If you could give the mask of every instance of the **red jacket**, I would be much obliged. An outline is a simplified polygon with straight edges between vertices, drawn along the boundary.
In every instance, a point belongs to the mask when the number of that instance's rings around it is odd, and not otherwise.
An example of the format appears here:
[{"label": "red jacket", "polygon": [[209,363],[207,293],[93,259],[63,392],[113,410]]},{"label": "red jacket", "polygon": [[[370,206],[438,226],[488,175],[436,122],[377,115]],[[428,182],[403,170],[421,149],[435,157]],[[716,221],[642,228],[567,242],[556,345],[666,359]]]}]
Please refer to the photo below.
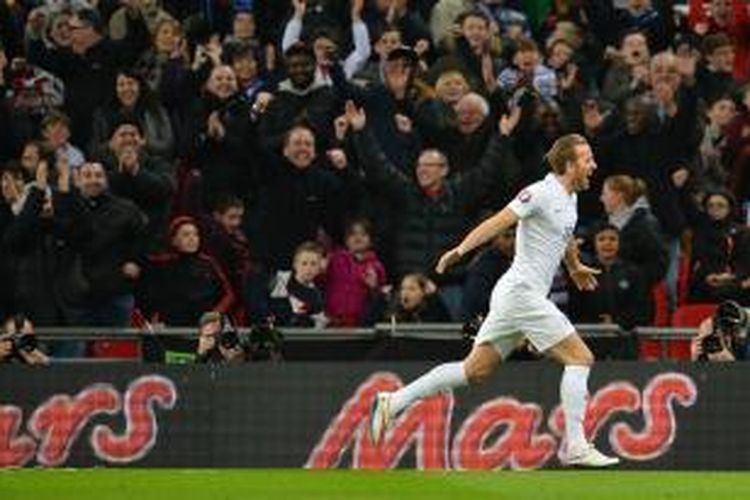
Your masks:
[{"label": "red jacket", "polygon": [[750,78],[750,16],[745,0],[732,0],[733,20],[731,24],[723,26],[719,25],[715,20],[709,17],[706,4],[710,3],[703,0],[689,0],[688,22],[692,30],[698,23],[706,23],[709,27],[709,32],[724,31],[731,37],[735,45],[735,59],[734,76],[740,83]]}]

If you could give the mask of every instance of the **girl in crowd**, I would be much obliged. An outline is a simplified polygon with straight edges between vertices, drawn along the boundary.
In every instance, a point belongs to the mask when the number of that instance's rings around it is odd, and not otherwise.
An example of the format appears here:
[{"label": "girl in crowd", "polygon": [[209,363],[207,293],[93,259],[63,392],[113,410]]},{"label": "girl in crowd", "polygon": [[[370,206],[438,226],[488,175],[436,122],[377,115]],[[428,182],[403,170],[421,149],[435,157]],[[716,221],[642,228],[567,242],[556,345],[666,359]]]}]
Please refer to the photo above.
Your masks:
[{"label": "girl in crowd", "polygon": [[378,257],[372,249],[372,226],[367,219],[353,219],[345,228],[345,247],[334,250],[329,261],[326,280],[326,311],[334,326],[362,326],[366,314],[373,298],[380,294],[381,287],[385,284],[385,270]]},{"label": "girl in crowd", "polygon": [[388,320],[405,323],[422,323],[445,322],[450,321],[450,314],[437,293],[435,284],[422,273],[408,273],[402,279],[393,309],[388,315]]}]

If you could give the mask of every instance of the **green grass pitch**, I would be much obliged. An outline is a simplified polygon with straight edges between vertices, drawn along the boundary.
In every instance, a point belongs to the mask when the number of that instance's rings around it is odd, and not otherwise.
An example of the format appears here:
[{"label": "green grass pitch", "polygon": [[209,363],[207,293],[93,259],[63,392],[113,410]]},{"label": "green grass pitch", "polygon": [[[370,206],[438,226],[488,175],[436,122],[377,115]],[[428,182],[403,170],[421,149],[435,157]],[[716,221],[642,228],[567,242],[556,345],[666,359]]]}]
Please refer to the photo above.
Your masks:
[{"label": "green grass pitch", "polygon": [[26,469],[20,470],[0,471],[0,500],[124,499],[130,500],[257,499],[364,499],[451,499],[511,499],[640,500],[663,499],[685,500],[696,499],[750,499],[750,473],[739,472],[583,471],[474,472],[364,471],[339,470],[327,471],[260,469],[107,469],[63,470]]}]

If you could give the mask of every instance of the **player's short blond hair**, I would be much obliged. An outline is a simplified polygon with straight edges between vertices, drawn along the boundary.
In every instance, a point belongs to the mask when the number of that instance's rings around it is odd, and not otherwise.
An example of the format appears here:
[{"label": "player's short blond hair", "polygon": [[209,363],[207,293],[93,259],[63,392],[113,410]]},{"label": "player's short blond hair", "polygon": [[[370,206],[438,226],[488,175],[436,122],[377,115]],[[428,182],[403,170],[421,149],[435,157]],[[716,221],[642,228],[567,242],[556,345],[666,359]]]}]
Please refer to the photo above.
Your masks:
[{"label": "player's short blond hair", "polygon": [[557,139],[545,157],[549,163],[554,173],[561,175],[565,173],[568,163],[576,161],[577,157],[576,146],[589,144],[584,137],[578,134],[567,134]]}]

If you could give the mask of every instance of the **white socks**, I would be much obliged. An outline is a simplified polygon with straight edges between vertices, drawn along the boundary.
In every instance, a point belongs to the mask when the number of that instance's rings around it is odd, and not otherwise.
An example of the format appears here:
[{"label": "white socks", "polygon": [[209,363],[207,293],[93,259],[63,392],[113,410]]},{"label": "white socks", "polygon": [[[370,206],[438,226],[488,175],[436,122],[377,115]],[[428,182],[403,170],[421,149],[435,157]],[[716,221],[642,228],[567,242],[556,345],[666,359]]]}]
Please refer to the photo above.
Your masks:
[{"label": "white socks", "polygon": [[560,397],[565,419],[565,432],[568,448],[581,446],[585,444],[586,440],[584,432],[584,420],[586,408],[587,382],[590,370],[590,366],[574,365],[565,366],[560,386]]},{"label": "white socks", "polygon": [[439,392],[467,385],[468,383],[463,366],[463,362],[453,362],[440,365],[434,368],[429,372],[406,386],[391,394],[390,399],[390,410],[393,417],[411,404],[415,400],[429,396]]}]

